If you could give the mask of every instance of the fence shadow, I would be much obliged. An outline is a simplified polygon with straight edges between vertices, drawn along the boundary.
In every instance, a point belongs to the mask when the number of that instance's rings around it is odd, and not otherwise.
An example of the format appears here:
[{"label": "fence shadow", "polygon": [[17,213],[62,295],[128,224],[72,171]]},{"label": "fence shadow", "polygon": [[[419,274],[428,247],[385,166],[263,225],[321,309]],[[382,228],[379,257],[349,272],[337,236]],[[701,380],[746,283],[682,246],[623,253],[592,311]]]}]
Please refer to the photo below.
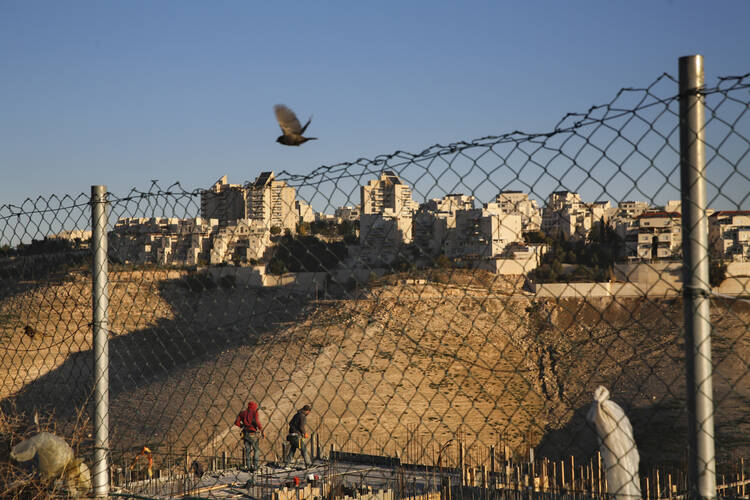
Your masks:
[{"label": "fence shadow", "polygon": [[[662,466],[679,466],[685,458],[685,445],[687,437],[687,416],[684,402],[668,397],[656,403],[640,407],[624,407],[633,428],[635,441],[639,452],[642,471],[648,471],[652,463]],[[599,447],[596,431],[585,419],[591,405],[586,405],[576,409],[572,417],[563,427],[545,433],[536,449],[536,454],[553,460],[565,460],[573,457],[576,463],[587,463],[595,457]]]},{"label": "fence shadow", "polygon": [[[158,282],[158,294],[171,306],[172,318],[158,319],[149,326],[128,332],[112,331],[109,339],[110,437],[112,443],[123,449],[149,444],[168,443],[175,448],[205,439],[219,423],[231,425],[235,414],[245,403],[253,382],[243,377],[249,366],[264,363],[257,355],[259,345],[274,346],[285,325],[299,317],[309,302],[308,295],[286,287],[265,288],[239,287],[189,277]],[[1,409],[31,415],[35,412],[52,415],[60,431],[70,430],[75,423],[79,408],[93,413],[93,358],[92,349],[72,353],[58,366],[25,386],[13,396],[0,401]],[[110,302],[110,318],[119,313],[121,304]],[[227,389],[236,394],[237,402],[225,396]],[[205,414],[195,414],[195,408],[209,408]]]}]

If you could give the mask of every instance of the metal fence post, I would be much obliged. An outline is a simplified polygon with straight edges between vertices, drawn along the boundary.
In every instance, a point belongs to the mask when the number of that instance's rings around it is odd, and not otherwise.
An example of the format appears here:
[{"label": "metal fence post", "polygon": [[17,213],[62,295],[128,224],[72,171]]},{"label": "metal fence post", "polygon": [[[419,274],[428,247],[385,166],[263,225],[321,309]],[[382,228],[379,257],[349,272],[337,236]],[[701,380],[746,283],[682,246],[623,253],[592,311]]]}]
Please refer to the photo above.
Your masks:
[{"label": "metal fence post", "polygon": [[714,414],[712,380],[710,308],[709,297],[708,224],[706,215],[704,98],[700,93],[704,84],[703,59],[701,55],[679,57],[679,120],[681,189],[682,211],[684,284],[683,288],[688,402],[691,496],[702,498],[716,498],[714,433]]},{"label": "metal fence post", "polygon": [[107,201],[106,186],[91,186],[92,224],[92,248],[93,252],[92,275],[93,328],[94,396],[94,459],[92,481],[95,497],[105,497],[109,495],[108,473],[108,453],[109,449],[108,434],[109,421],[108,416],[109,405],[108,356],[108,297],[107,224]]}]

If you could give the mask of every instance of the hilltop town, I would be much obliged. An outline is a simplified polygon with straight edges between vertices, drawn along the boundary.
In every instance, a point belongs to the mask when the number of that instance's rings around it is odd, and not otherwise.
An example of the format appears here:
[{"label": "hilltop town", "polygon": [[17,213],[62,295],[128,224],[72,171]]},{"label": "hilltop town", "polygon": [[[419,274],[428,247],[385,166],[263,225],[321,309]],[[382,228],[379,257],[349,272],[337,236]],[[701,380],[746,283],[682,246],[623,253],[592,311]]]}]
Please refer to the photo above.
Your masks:
[{"label": "hilltop town", "polygon": [[[386,170],[360,188],[360,205],[338,207],[333,215],[316,212],[308,203],[297,197],[295,188],[266,171],[248,184],[229,184],[225,175],[200,195],[200,217],[187,219],[171,218],[120,218],[110,234],[110,255],[119,262],[136,264],[151,263],[174,266],[221,265],[252,266],[271,264],[269,271],[275,275],[290,271],[330,271],[331,267],[318,265],[315,270],[273,262],[273,248],[281,241],[289,246],[295,238],[314,237],[326,243],[322,251],[338,257],[325,263],[335,267],[339,260],[349,259],[347,269],[402,268],[434,264],[485,269],[498,274],[528,274],[537,269],[537,278],[548,282],[563,274],[560,263],[582,263],[605,271],[616,262],[668,263],[681,258],[682,231],[680,201],[669,201],[665,206],[654,206],[644,201],[623,201],[614,206],[608,201],[585,202],[577,192],[561,191],[550,193],[544,208],[521,191],[499,191],[494,200],[477,208],[474,196],[455,193],[419,204],[413,199],[411,187],[392,171]],[[709,211],[711,255],[718,262],[744,262],[750,255],[750,211]],[[603,272],[588,281],[603,281]]]}]

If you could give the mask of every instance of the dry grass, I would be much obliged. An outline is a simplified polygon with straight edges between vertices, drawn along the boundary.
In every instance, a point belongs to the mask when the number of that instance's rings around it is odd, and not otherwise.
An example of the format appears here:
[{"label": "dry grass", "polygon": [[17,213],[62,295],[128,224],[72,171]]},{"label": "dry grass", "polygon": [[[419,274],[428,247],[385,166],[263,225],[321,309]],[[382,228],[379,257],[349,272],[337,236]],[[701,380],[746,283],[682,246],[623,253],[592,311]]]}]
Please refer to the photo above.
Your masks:
[{"label": "dry grass", "polygon": [[[59,482],[42,479],[36,472],[31,462],[19,464],[10,459],[10,451],[12,447],[24,440],[40,432],[49,432],[57,435],[56,420],[53,415],[43,418],[36,416],[36,418],[15,412],[6,412],[0,409],[0,498],[23,500],[32,500],[52,498],[58,498],[65,495],[65,491]],[[76,456],[78,456],[79,448],[88,446],[90,440],[85,431],[88,427],[88,423],[83,412],[79,410],[76,431],[67,440],[72,447]]]}]

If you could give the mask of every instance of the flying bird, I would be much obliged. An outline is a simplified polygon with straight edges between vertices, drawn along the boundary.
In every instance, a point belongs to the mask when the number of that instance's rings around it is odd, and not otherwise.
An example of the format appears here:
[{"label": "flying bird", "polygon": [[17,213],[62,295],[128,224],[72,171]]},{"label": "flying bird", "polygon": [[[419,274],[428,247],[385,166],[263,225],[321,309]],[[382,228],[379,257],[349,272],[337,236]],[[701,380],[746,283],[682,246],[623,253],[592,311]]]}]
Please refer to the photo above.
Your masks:
[{"label": "flying bird", "polygon": [[315,140],[318,138],[312,137],[303,137],[302,135],[310,124],[312,116],[308,120],[306,124],[302,127],[294,112],[285,105],[279,104],[274,107],[275,114],[283,133],[275,140],[283,145],[292,146],[297,146],[309,140]]},{"label": "flying bird", "polygon": [[617,404],[609,399],[610,393],[605,387],[599,386],[594,393],[594,401],[587,415],[587,420],[595,427],[600,445],[601,455],[605,465],[608,490],[609,494],[617,500],[639,500],[641,496],[639,469],[639,454],[634,439],[632,427],[628,418],[622,408]]}]

